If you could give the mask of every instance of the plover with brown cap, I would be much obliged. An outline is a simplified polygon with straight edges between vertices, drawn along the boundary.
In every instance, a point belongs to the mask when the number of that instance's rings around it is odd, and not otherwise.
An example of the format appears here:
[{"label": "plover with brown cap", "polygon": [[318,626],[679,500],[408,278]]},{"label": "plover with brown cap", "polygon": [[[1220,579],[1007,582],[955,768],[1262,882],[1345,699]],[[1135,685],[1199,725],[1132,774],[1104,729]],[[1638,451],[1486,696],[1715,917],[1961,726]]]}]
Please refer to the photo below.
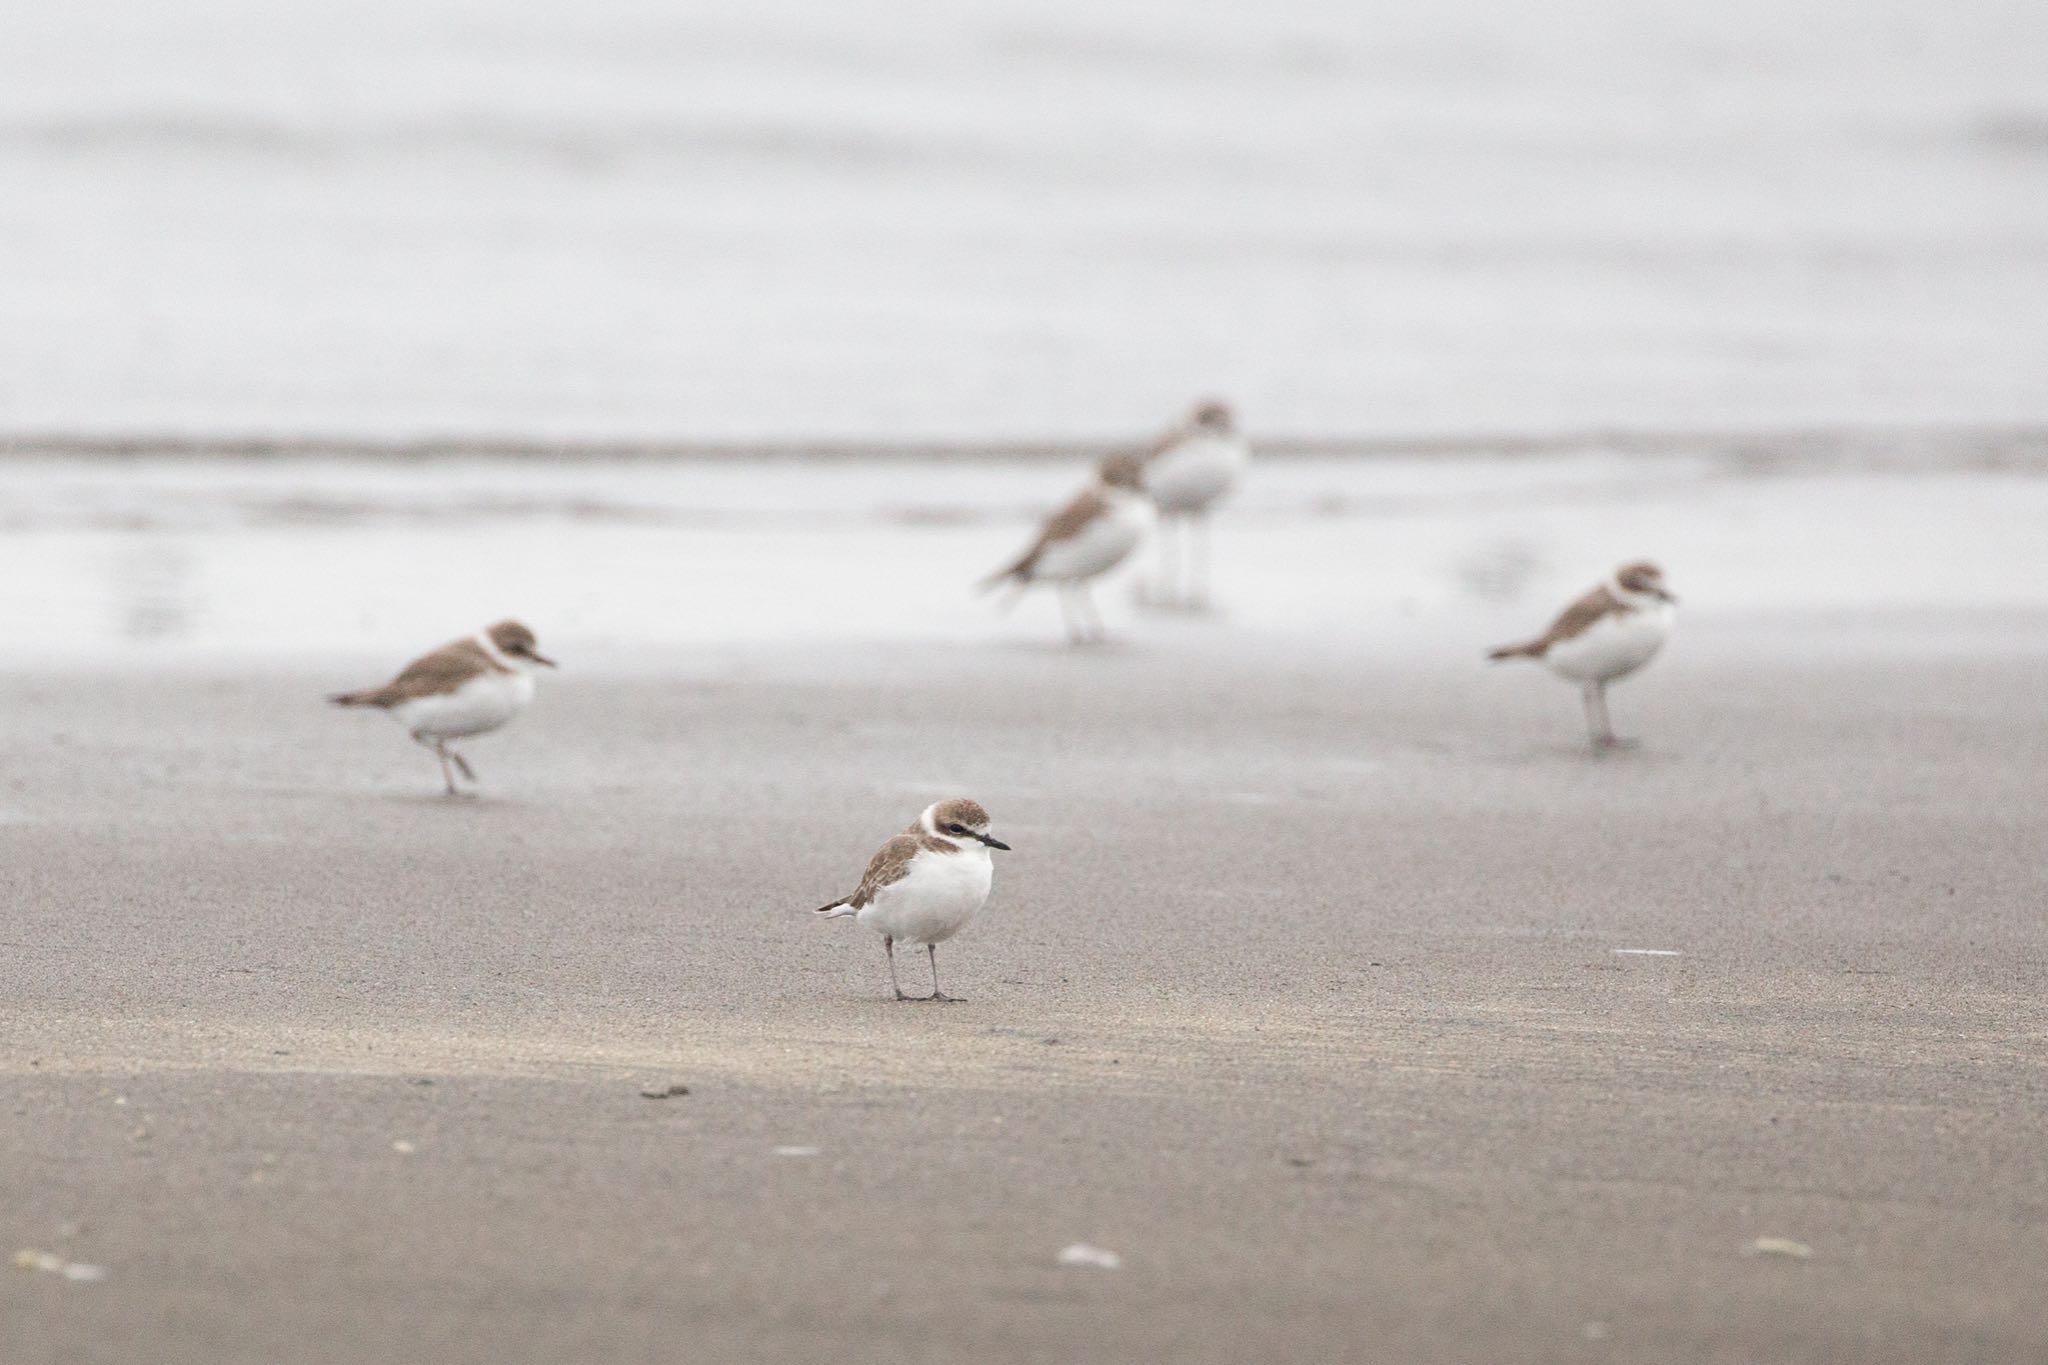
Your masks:
[{"label": "plover with brown cap", "polygon": [[466,758],[449,747],[449,741],[497,730],[518,714],[534,698],[536,666],[556,667],[553,661],[539,653],[533,631],[517,621],[505,619],[469,637],[455,640],[411,662],[391,681],[379,687],[334,695],[328,699],[337,706],[381,708],[401,724],[415,741],[434,751],[440,761],[448,796],[458,795],[453,769],[472,782],[477,779]]},{"label": "plover with brown cap", "polygon": [[1232,490],[1250,460],[1250,446],[1237,427],[1233,410],[1222,401],[1208,400],[1197,405],[1187,417],[1164,436],[1142,458],[1142,485],[1160,513],[1162,581],[1167,601],[1186,606],[1206,605],[1210,589],[1208,518],[1211,508]]},{"label": "plover with brown cap", "polygon": [[1088,583],[1124,561],[1157,523],[1157,514],[1151,501],[1141,490],[1141,461],[1132,454],[1108,456],[1099,467],[1096,480],[1047,520],[1031,546],[1018,559],[981,582],[983,591],[1010,582],[1022,590],[1042,581],[1053,584],[1059,592],[1063,617],[1072,643],[1104,639],[1102,622],[1089,595]]},{"label": "plover with brown cap", "polygon": [[[896,1000],[955,1001],[940,990],[936,969],[936,945],[957,933],[985,903],[992,885],[991,848],[1008,851],[1011,846],[991,836],[988,811],[972,799],[956,798],[931,804],[907,830],[885,842],[872,858],[858,887],[851,895],[818,908],[814,913],[825,918],[851,917],[882,935]],[[912,998],[903,992],[897,977],[893,950],[897,943],[926,946],[932,973],[932,994]]]},{"label": "plover with brown cap", "polygon": [[1622,565],[1612,577],[1569,605],[1540,638],[1491,650],[1490,660],[1525,658],[1537,660],[1581,688],[1590,736],[1596,749],[1621,746],[1609,722],[1605,698],[1606,685],[1639,670],[1658,653],[1672,630],[1676,597],[1665,588],[1661,569],[1651,562],[1639,561]]}]

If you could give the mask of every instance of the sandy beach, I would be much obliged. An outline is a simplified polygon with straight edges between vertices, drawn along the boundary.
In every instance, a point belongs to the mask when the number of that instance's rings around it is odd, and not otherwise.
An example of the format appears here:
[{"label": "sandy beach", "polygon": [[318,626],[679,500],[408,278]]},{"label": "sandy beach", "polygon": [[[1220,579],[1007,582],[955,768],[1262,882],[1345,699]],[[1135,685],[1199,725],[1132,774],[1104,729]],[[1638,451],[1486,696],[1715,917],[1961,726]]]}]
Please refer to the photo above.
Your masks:
[{"label": "sandy beach", "polygon": [[[1603,761],[1583,753],[1572,694],[1538,674],[1345,650],[1246,651],[1189,625],[1089,653],[1010,645],[849,647],[831,659],[764,649],[710,677],[561,677],[519,727],[474,747],[485,796],[438,800],[433,765],[388,726],[321,708],[326,672],[17,672],[0,679],[5,947],[0,953],[0,1247],[105,1269],[96,1282],[22,1268],[0,1276],[0,1358],[10,1361],[1117,1360],[2038,1360],[2048,1349],[2040,1243],[2048,1216],[2048,942],[2039,617],[1784,621],[1705,618],[1655,671],[1616,692],[1616,720],[1648,743]],[[958,1006],[894,1005],[873,936],[805,913],[848,885],[872,846],[932,797],[976,794],[1010,843],[988,913],[940,957]],[[1057,1265],[1076,1242],[1116,1252],[1120,1270]],[[1862,643],[1844,652],[1788,644],[1830,632]]]},{"label": "sandy beach", "polygon": [[[2048,1348],[2048,144],[2042,3],[1349,3],[475,0],[109,0],[0,9],[0,762],[0,1365],[1122,1365],[2043,1364]],[[816,916],[932,800],[980,800],[1002,840],[992,900],[938,961],[955,1004],[895,1002],[877,935]],[[975,590],[1089,500],[1105,454],[1152,452],[1143,484],[1169,518],[1215,496],[1213,609],[1172,608],[1165,534],[1110,568],[1079,531],[1038,567],[1092,572],[1108,645],[1067,648],[1054,593]],[[1610,702],[1632,750],[1594,754],[1572,689],[1533,665],[1484,662],[1638,560],[1668,572],[1678,633]],[[382,716],[325,702],[511,617],[563,668],[468,694],[478,795],[446,800],[437,761]],[[1661,608],[1618,626],[1614,668],[1662,637]]]}]

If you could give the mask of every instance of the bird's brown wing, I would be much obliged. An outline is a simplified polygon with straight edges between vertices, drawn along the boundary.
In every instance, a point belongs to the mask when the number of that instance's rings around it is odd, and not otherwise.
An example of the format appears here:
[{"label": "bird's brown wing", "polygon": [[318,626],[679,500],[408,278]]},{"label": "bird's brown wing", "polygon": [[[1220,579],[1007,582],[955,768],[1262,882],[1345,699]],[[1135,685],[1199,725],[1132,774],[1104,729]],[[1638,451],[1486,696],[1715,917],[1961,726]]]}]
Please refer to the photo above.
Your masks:
[{"label": "bird's brown wing", "polygon": [[454,690],[469,679],[490,671],[505,671],[475,640],[465,639],[450,643],[411,662],[391,681],[381,687],[336,696],[332,700],[341,705],[364,705],[388,708],[406,701]]},{"label": "bird's brown wing", "polygon": [[1552,646],[1580,635],[1607,616],[1625,612],[1629,609],[1603,584],[1591,590],[1569,605],[1553,622],[1543,635],[1524,643],[1502,647],[1493,651],[1491,657],[1498,659],[1518,657],[1542,658]]},{"label": "bird's brown wing", "polygon": [[1036,564],[1047,548],[1056,542],[1074,537],[1107,508],[1108,500],[1099,487],[1091,487],[1084,490],[1052,516],[1045,524],[1037,538],[1018,560],[985,580],[983,586],[987,587],[1013,577],[1028,581]]},{"label": "bird's brown wing", "polygon": [[911,863],[923,846],[922,838],[907,833],[891,837],[874,855],[856,891],[844,903],[858,909],[870,904],[881,890],[906,876]]},{"label": "bird's brown wing", "polygon": [[1193,422],[1183,421],[1172,426],[1155,439],[1140,455],[1141,464],[1149,464],[1159,459],[1187,440],[1193,432]]},{"label": "bird's brown wing", "polygon": [[1593,589],[1569,605],[1551,625],[1539,642],[1546,649],[1555,644],[1582,634],[1606,616],[1623,613],[1628,609],[1605,585]]}]

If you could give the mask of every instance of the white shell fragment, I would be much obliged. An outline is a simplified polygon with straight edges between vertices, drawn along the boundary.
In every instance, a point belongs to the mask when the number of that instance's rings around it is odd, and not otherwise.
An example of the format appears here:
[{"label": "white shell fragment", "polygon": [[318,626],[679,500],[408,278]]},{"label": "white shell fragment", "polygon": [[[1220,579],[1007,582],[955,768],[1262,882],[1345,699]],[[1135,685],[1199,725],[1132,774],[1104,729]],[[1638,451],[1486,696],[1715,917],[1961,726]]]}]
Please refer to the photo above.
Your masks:
[{"label": "white shell fragment", "polygon": [[1814,1254],[1813,1249],[1806,1244],[1792,1239],[1777,1237],[1759,1237],[1745,1248],[1745,1254],[1753,1256],[1779,1256],[1797,1259],[1810,1259]]},{"label": "white shell fragment", "polygon": [[1061,1267],[1084,1267],[1114,1270],[1121,1269],[1122,1260],[1118,1253],[1084,1243],[1075,1243],[1064,1248],[1058,1253],[1057,1262]]},{"label": "white shell fragment", "polygon": [[22,1249],[15,1254],[13,1262],[16,1267],[57,1275],[66,1280],[76,1282],[94,1282],[104,1279],[107,1272],[102,1266],[69,1261],[51,1253],[30,1249]]}]

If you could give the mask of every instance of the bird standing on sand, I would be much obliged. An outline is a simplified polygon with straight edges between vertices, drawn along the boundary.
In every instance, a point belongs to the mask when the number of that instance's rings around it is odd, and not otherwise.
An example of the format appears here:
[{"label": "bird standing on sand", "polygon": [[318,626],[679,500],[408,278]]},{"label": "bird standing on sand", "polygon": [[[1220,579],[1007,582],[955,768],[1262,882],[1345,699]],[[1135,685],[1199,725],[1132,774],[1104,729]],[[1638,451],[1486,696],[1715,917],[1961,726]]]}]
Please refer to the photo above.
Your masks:
[{"label": "bird standing on sand", "polygon": [[1140,460],[1134,455],[1110,455],[1099,467],[1097,479],[1047,521],[1034,542],[1018,559],[979,584],[984,591],[1009,581],[1021,589],[1041,581],[1053,583],[1059,590],[1063,617],[1072,643],[1104,639],[1103,625],[1088,592],[1089,582],[1124,561],[1156,524],[1157,514],[1150,499],[1140,490]]},{"label": "bird standing on sand", "polygon": [[[873,857],[857,889],[850,896],[818,908],[814,913],[825,918],[851,917],[882,934],[896,1000],[953,1001],[941,992],[936,971],[936,945],[957,933],[986,902],[992,883],[991,848],[1008,851],[1010,846],[990,836],[990,817],[983,807],[972,799],[954,798],[930,805],[908,829],[887,841]],[[893,953],[896,942],[926,945],[931,967],[933,992],[927,997],[907,997],[898,983]]]},{"label": "bird standing on sand", "polygon": [[1488,656],[1494,660],[1528,658],[1540,661],[1558,675],[1581,686],[1590,737],[1596,749],[1621,747],[1608,718],[1605,697],[1606,685],[1641,668],[1658,653],[1671,632],[1677,598],[1664,587],[1662,571],[1654,563],[1639,561],[1622,565],[1611,578],[1568,606],[1543,635],[1527,642],[1495,648]]},{"label": "bird standing on sand", "polygon": [[411,662],[391,681],[380,687],[333,695],[328,700],[343,707],[374,707],[388,712],[419,743],[438,754],[448,795],[459,795],[451,765],[471,782],[478,780],[465,757],[448,747],[451,740],[482,734],[500,728],[518,714],[535,696],[535,666],[556,667],[553,661],[537,652],[534,632],[517,621],[505,619],[473,635],[449,643]]},{"label": "bird standing on sand", "polygon": [[1237,428],[1233,410],[1223,402],[1211,400],[1199,403],[1185,420],[1159,440],[1143,458],[1142,484],[1161,516],[1162,583],[1169,602],[1183,606],[1206,606],[1210,588],[1208,518],[1209,510],[1232,490],[1250,459],[1250,445]]}]

